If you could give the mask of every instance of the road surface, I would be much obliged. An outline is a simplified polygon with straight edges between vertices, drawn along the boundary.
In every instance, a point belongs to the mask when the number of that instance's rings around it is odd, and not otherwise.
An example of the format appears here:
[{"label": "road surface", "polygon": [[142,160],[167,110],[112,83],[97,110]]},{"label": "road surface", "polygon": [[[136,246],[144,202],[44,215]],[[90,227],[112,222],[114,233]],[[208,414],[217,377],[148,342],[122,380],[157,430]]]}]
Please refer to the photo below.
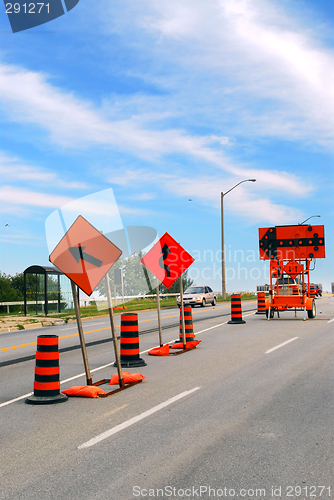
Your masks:
[{"label": "road surface", "polygon": [[[263,315],[254,315],[254,304],[243,303],[244,324],[229,325],[228,309],[210,308],[194,309],[194,331],[201,342],[196,349],[177,356],[151,357],[146,351],[158,344],[157,330],[140,335],[140,349],[147,366],[127,371],[138,371],[146,377],[143,382],[106,399],[71,398],[61,405],[26,405],[24,396],[32,391],[35,361],[28,358],[37,346],[18,347],[28,338],[1,336],[1,346],[9,349],[1,352],[0,406],[1,420],[1,499],[124,500],[149,498],[308,499],[328,499],[334,497],[333,464],[334,379],[333,356],[334,298],[317,299],[317,318],[303,322],[303,313],[287,312],[269,322]],[[88,349],[89,362],[94,382],[116,372],[111,342],[99,342],[108,333],[106,322],[99,320],[85,326]],[[60,340],[61,389],[86,383],[80,349],[69,349],[78,339],[72,325],[49,328],[49,333],[67,337]],[[164,343],[178,337],[178,326],[171,326],[163,331]],[[177,323],[178,310],[163,313],[165,326]],[[141,329],[147,331],[149,323],[154,324],[153,312],[142,316]],[[46,330],[25,331],[31,341]],[[100,386],[108,392],[110,385]]]}]

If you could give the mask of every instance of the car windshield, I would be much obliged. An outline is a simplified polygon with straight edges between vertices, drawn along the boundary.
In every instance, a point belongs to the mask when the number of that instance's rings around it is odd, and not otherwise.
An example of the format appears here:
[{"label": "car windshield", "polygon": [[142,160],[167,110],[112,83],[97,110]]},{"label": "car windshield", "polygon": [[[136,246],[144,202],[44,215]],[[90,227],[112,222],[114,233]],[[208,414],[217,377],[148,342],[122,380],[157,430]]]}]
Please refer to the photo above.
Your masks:
[{"label": "car windshield", "polygon": [[294,284],[295,282],[296,281],[291,278],[279,278],[278,280],[278,284],[282,285],[285,284]]},{"label": "car windshield", "polygon": [[199,287],[193,286],[195,287],[191,287],[187,289],[186,288],[185,294],[195,294],[204,293],[204,291],[203,287]]}]

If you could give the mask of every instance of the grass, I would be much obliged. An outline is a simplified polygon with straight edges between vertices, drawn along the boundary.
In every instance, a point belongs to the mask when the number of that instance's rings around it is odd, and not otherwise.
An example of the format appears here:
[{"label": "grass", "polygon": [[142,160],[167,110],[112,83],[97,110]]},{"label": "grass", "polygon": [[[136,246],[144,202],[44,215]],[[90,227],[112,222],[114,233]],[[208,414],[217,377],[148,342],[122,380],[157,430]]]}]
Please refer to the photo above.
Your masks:
[{"label": "grass", "polygon": [[[157,307],[157,301],[153,298],[136,299],[130,302],[125,303],[126,310],[115,310],[115,314],[126,312],[132,312],[158,308]],[[94,301],[92,304],[86,307],[80,307],[80,311],[81,317],[103,316],[108,314],[108,309],[99,310]],[[48,317],[50,318],[54,317],[63,319],[67,323],[69,320],[76,319],[74,309],[68,309],[60,313],[54,313],[50,310]],[[173,298],[161,299],[160,302],[161,309],[165,309],[177,307],[176,297],[171,297]],[[257,299],[257,295],[250,294],[241,294],[241,300],[253,300]],[[225,300],[220,297],[219,296],[216,303],[228,302],[232,299],[228,295]],[[1,312],[0,317],[7,317],[16,314],[14,313],[7,314]]]}]

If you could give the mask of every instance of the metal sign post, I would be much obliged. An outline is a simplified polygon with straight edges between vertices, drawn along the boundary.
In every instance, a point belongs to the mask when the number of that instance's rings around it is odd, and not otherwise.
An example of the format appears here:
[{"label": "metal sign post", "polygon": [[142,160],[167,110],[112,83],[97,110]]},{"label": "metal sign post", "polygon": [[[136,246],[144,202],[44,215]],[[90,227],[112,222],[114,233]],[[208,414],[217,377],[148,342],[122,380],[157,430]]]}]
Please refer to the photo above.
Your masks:
[{"label": "metal sign post", "polygon": [[159,288],[159,284],[156,288],[157,300],[157,307],[158,321],[159,339],[160,347],[163,347],[162,338],[161,320],[160,307],[160,301]]},{"label": "metal sign post", "polygon": [[108,303],[108,307],[110,322],[112,333],[113,342],[116,361],[118,374],[119,378],[119,384],[120,388],[124,388],[124,382],[121,365],[120,358],[118,350],[118,346],[117,337],[114,319],[114,315],[113,311],[111,295],[109,279],[107,273],[105,277],[105,282],[106,286]]},{"label": "metal sign post", "polygon": [[116,309],[117,305],[117,300],[116,289],[116,285],[114,281],[114,306]]},{"label": "metal sign post", "polygon": [[183,349],[186,349],[185,329],[184,314],[183,294],[183,289],[182,274],[179,279],[180,285],[180,291],[181,309],[181,319],[182,331],[182,335]]},{"label": "metal sign post", "polygon": [[86,375],[87,385],[92,385],[92,380],[89,367],[87,354],[82,325],[80,313],[79,303],[75,284],[71,279],[71,285],[74,305],[75,309],[77,324],[79,335],[85,370]]},{"label": "metal sign post", "polygon": [[121,285],[122,289],[122,297],[123,309],[125,309],[124,298],[124,286],[123,275],[123,271],[120,267],[119,269],[114,269],[114,288],[115,302],[115,306],[117,306],[116,291],[116,285]]},{"label": "metal sign post", "polygon": [[121,268],[121,277],[122,293],[122,297],[123,309],[125,308],[124,295],[124,284],[123,275],[123,271]]}]

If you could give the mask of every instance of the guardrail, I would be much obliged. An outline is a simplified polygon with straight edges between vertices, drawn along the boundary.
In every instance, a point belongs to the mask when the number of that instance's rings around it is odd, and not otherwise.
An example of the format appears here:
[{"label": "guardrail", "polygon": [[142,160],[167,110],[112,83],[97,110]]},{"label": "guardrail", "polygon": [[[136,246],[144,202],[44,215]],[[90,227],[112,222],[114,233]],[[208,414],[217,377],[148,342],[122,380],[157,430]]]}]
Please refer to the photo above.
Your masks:
[{"label": "guardrail", "polygon": [[[107,302],[107,297],[91,298],[90,300],[89,298],[79,299],[80,307],[86,307],[91,302]],[[124,296],[124,301],[129,301],[137,299],[147,299],[156,297],[156,293],[152,295],[140,295]],[[0,306],[7,306],[7,314],[11,313],[10,312],[10,306],[24,305],[24,301],[18,301],[14,302],[0,302]],[[46,303],[42,300],[35,301],[27,301],[27,305],[43,305]],[[158,294],[162,299],[173,296],[177,297],[180,293],[173,293],[169,294]],[[119,304],[123,302],[123,296],[117,296],[115,305]],[[73,304],[73,300],[60,300],[60,304],[61,303]],[[58,304],[58,300],[49,300],[47,304]],[[112,297],[113,303],[115,303],[115,297]],[[74,308],[74,307],[69,307],[69,309]]]},{"label": "guardrail", "polygon": [[[99,297],[97,298],[87,298],[79,299],[80,307],[87,307],[87,304],[91,302],[107,302],[107,297]],[[129,301],[137,299],[143,299],[147,300],[150,298],[155,298],[157,294],[152,294],[150,295],[138,295],[124,296],[124,301]],[[18,301],[16,302],[0,302],[0,306],[6,306],[8,315],[10,312],[10,306],[24,305],[24,301]],[[169,297],[175,297],[179,296],[179,293],[169,293],[167,294],[158,294],[163,299]],[[27,305],[44,305],[44,300],[38,300],[36,301],[27,301]],[[257,292],[249,291],[241,291],[237,292],[227,292],[227,296],[235,293],[246,294],[252,294],[256,295]],[[115,304],[115,297],[112,298],[113,304],[118,305],[123,302],[123,296],[117,296]],[[61,300],[60,303],[66,303],[72,305],[68,308],[73,310],[73,300],[70,299],[66,300]],[[47,304],[57,304],[59,300],[49,300]],[[221,292],[216,292],[216,296],[219,297],[222,295]]]}]

